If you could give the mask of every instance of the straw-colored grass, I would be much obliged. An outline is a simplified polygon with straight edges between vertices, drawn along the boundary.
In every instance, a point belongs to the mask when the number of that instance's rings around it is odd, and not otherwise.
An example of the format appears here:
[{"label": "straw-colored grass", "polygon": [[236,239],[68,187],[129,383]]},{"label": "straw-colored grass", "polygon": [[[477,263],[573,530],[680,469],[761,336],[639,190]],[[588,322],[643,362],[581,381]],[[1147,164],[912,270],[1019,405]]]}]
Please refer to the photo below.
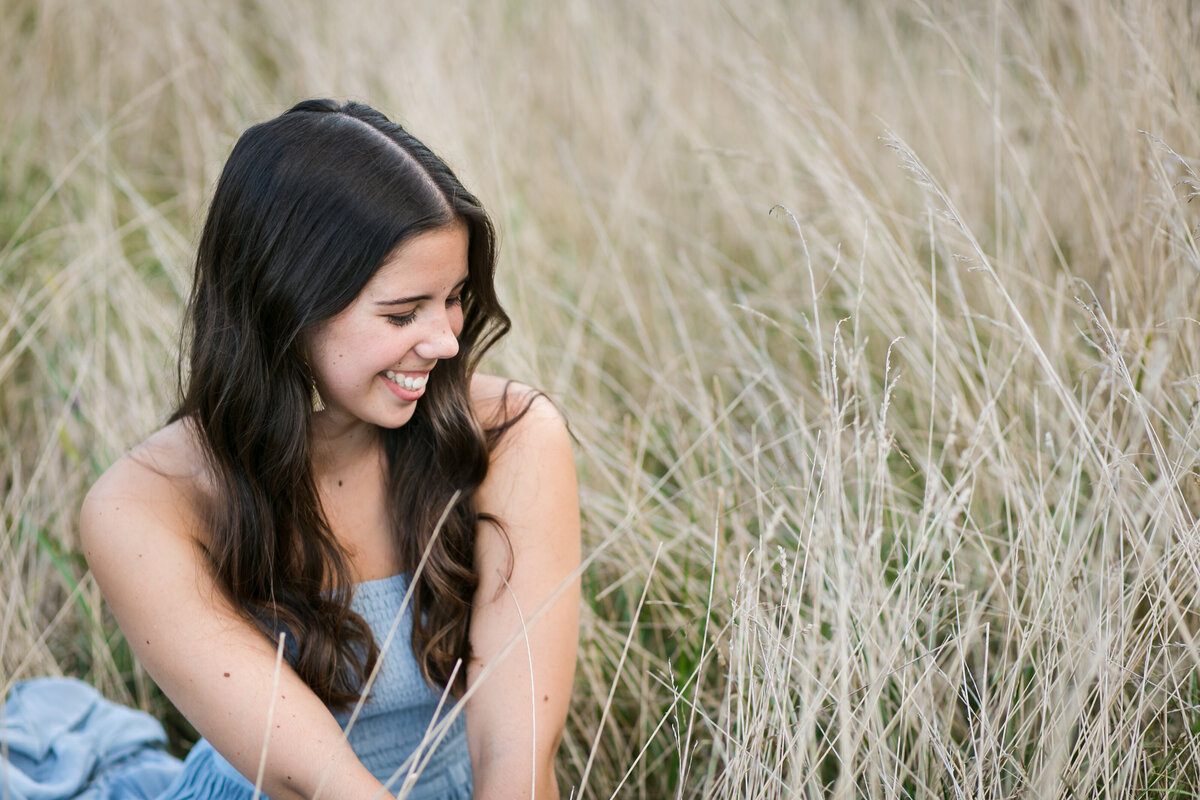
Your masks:
[{"label": "straw-colored grass", "polygon": [[0,439],[0,687],[42,673],[78,674],[112,697],[172,716],[123,643],[78,553],[75,516],[83,491],[108,463],[162,422],[171,407],[178,326],[199,219],[223,159],[240,129],[310,95],[365,99],[400,120],[447,157],[492,210],[504,234],[500,284],[516,326],[492,368],[543,386],[564,406],[577,436],[588,566],[577,687],[559,766],[564,793],[582,797],[1191,797],[1200,783],[1200,529],[1200,249],[1200,14],[1192,3],[1104,0],[856,3],[778,2],[314,3],[5,0],[0,6]]}]

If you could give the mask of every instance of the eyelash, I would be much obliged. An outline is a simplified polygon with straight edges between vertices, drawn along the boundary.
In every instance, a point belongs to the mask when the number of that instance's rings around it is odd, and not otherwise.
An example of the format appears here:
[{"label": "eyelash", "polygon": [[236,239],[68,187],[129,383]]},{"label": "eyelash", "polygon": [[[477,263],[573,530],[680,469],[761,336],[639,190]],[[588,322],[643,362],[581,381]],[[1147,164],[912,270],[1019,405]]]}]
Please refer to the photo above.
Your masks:
[{"label": "eyelash", "polygon": [[[418,312],[414,311],[403,315],[387,315],[386,318],[390,323],[399,327],[403,327],[415,321]],[[459,295],[448,298],[447,304],[453,306],[460,306],[463,302],[463,297],[460,293]]]}]

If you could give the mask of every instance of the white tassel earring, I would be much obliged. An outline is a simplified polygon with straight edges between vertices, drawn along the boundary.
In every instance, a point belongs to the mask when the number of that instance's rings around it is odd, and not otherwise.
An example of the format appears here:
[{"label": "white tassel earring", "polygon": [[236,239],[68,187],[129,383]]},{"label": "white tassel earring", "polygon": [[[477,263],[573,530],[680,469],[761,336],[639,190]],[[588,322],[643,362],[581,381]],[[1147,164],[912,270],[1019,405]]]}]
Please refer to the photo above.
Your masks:
[{"label": "white tassel earring", "polygon": [[315,413],[323,411],[326,407],[317,387],[315,381],[310,379],[310,396],[312,411]]},{"label": "white tassel earring", "polygon": [[312,411],[316,413],[324,411],[326,407],[317,387],[312,370],[305,359],[302,363],[307,374],[310,387],[310,400]]}]

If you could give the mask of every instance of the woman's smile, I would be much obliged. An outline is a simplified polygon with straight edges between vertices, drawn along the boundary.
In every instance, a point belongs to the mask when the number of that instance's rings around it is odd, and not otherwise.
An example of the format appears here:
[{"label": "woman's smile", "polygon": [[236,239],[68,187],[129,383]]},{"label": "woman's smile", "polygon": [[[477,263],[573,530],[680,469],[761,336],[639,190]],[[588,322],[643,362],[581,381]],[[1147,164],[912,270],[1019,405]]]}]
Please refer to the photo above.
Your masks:
[{"label": "woman's smile", "polygon": [[384,374],[388,381],[394,385],[397,395],[406,400],[416,400],[424,393],[424,389],[428,381],[429,373],[396,372],[388,369]]}]

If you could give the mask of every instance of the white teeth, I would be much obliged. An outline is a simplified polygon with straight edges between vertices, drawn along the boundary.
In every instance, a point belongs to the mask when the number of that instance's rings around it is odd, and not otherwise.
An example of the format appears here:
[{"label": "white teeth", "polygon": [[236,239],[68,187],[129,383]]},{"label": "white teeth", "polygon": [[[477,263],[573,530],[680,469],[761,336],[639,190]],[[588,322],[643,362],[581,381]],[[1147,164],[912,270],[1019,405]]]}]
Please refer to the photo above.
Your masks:
[{"label": "white teeth", "polygon": [[424,387],[427,383],[428,379],[428,374],[415,378],[389,370],[385,372],[386,377],[393,382],[411,391],[415,391]]}]

